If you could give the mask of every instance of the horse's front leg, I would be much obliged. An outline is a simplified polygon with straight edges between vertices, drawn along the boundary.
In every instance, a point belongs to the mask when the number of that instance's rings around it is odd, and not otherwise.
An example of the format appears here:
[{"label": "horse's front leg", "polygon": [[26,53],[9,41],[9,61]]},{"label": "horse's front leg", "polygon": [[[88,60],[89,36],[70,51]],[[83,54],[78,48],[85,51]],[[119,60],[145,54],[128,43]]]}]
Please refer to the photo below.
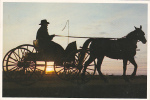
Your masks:
[{"label": "horse's front leg", "polygon": [[132,79],[136,74],[137,69],[137,65],[134,58],[132,58],[128,60],[134,65],[134,70],[132,74],[131,75]]},{"label": "horse's front leg", "polygon": [[126,59],[123,59],[123,76],[126,76],[126,73],[127,61]]}]

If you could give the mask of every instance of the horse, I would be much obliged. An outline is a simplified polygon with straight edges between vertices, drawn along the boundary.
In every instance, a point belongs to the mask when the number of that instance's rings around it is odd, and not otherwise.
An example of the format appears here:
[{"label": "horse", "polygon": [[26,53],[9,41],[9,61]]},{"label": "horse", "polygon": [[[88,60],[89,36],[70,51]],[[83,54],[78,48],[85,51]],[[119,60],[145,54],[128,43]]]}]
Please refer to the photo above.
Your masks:
[{"label": "horse", "polygon": [[[136,54],[137,42],[141,41],[144,45],[147,41],[145,37],[145,33],[142,31],[142,27],[140,24],[140,28],[135,27],[135,30],[131,32],[125,36],[124,37],[115,39],[116,38],[90,38],[84,42],[83,47],[84,49],[88,48],[90,51],[90,55],[89,59],[88,59],[83,67],[84,68],[82,74],[83,75],[85,75],[86,69],[88,65],[96,59],[97,59],[97,63],[96,66],[95,66],[99,74],[105,81],[107,80],[104,76],[101,71],[101,65],[105,56],[110,58],[113,59],[119,59],[123,60],[123,76],[125,80],[127,80],[126,73],[127,62],[130,61],[134,66],[134,70],[132,74],[131,73],[132,78],[136,75],[137,67],[137,65],[135,61],[134,57]],[[88,47],[89,45],[89,49]]]}]

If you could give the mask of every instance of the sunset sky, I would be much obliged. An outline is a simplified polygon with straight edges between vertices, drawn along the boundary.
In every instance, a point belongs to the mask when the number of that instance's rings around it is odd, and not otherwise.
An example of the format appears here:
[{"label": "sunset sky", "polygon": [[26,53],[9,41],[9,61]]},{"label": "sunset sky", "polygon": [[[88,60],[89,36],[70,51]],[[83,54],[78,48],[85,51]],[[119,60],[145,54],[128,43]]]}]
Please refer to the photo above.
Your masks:
[{"label": "sunset sky", "polygon": [[[139,27],[142,25],[142,29],[145,33],[147,39],[148,25],[148,3],[52,3],[48,2],[44,3],[38,2],[3,2],[3,56],[10,50],[22,44],[32,44],[36,37],[37,30],[40,26],[40,21],[43,19],[47,19],[50,23],[48,27],[49,34],[61,35],[68,36],[68,26],[62,31],[65,25],[67,20],[69,20],[69,32],[70,36],[93,37],[103,37],[120,38],[126,35],[135,29],[134,26]],[[143,44],[139,41],[137,45],[139,50],[141,51],[137,51],[137,56],[136,54],[135,59],[138,65],[137,75],[147,75],[147,44]],[[102,66],[102,72],[105,74],[116,75],[120,75],[123,73],[122,60],[115,60],[105,57]],[[67,40],[68,38],[60,37],[56,37],[52,40],[62,45],[65,49],[68,43]],[[70,38],[69,37],[69,42],[76,41],[78,48],[83,45],[86,39]],[[127,68],[127,74],[131,74],[133,70],[133,65],[129,64]]]}]

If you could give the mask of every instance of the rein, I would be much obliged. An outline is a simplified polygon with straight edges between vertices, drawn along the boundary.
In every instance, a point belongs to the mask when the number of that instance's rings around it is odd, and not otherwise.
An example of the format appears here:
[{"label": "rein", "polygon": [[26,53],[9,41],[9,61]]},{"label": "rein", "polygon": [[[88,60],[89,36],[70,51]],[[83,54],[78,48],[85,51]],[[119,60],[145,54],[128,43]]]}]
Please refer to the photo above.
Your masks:
[{"label": "rein", "polygon": [[68,36],[58,35],[54,35],[59,37],[63,37],[76,38],[92,38],[96,39],[100,38],[109,39],[119,39],[117,38],[110,38],[98,37],[84,37],[72,36]]}]

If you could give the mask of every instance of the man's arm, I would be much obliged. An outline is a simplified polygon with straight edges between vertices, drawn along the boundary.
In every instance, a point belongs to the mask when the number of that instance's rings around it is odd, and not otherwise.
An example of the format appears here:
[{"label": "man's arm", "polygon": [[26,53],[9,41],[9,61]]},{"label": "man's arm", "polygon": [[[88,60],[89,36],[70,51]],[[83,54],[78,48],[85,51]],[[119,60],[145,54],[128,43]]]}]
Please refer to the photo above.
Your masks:
[{"label": "man's arm", "polygon": [[48,36],[50,37],[50,41],[51,40],[55,37],[55,34],[53,35]]}]

